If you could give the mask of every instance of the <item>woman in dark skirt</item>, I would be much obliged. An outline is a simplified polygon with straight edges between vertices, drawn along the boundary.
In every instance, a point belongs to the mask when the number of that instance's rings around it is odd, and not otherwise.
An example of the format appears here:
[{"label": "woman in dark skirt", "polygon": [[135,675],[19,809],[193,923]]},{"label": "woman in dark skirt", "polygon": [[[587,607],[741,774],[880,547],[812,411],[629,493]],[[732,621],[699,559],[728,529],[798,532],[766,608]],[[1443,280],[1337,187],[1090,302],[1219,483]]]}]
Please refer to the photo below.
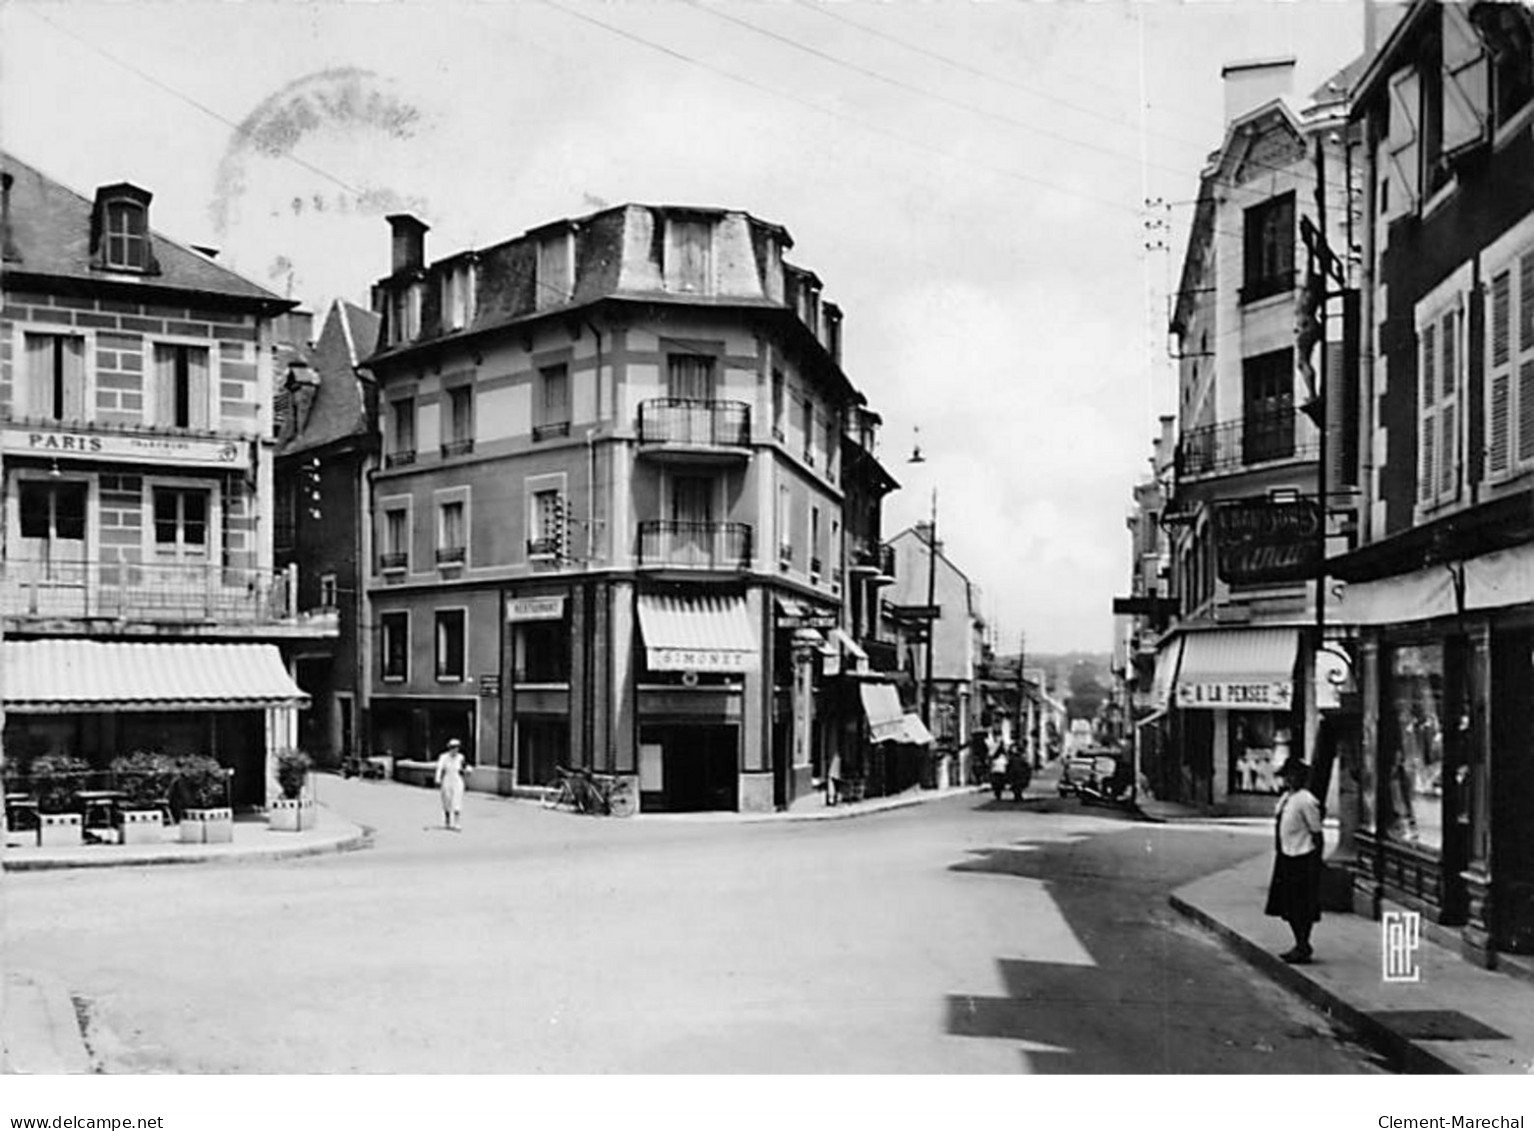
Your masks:
[{"label": "woman in dark skirt", "polygon": [[1305,964],[1312,960],[1310,937],[1313,926],[1321,918],[1320,893],[1322,866],[1323,832],[1320,802],[1306,787],[1309,767],[1297,758],[1290,757],[1279,770],[1286,787],[1275,813],[1275,863],[1265,910],[1267,915],[1283,919],[1289,924],[1295,939],[1294,947],[1279,956],[1290,964]]}]

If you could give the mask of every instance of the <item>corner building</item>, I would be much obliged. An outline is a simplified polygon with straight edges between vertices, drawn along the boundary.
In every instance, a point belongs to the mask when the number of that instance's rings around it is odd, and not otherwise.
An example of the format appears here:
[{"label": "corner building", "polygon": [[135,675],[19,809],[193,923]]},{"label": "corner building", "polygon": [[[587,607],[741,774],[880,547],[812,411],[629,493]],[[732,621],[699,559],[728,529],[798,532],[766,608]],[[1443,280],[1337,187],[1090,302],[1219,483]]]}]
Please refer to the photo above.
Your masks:
[{"label": "corner building", "polygon": [[813,790],[818,672],[851,638],[840,631],[844,575],[842,440],[859,397],[840,367],[841,316],[814,275],[784,262],[789,233],[739,211],[625,205],[539,227],[503,243],[427,264],[424,223],[408,215],[392,216],[392,273],[373,288],[384,337],[368,364],[379,386],[382,447],[371,483],[369,740],[374,753],[424,760],[455,736],[471,754],[473,787],[504,792],[546,784],[558,765],[580,765],[633,778],[644,809],[761,811],[788,805]]}]

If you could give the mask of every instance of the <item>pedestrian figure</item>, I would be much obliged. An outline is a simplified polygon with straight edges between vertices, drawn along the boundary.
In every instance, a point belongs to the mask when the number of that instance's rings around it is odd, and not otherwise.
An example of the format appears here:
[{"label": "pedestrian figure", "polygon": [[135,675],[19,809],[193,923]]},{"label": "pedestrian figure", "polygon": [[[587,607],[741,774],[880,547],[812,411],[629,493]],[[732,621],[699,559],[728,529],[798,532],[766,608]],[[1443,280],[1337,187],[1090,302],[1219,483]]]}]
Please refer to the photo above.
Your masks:
[{"label": "pedestrian figure", "polygon": [[1008,778],[1009,759],[1005,749],[998,745],[992,752],[989,771],[991,788],[996,801],[1001,801],[1007,784]]},{"label": "pedestrian figure", "polygon": [[1008,764],[1007,771],[1008,783],[1015,801],[1020,802],[1031,782],[1032,767],[1022,751],[1014,748],[1007,756]]},{"label": "pedestrian figure", "polygon": [[1293,932],[1295,946],[1279,956],[1287,963],[1308,964],[1312,957],[1310,938],[1313,926],[1321,918],[1320,891],[1324,838],[1320,803],[1306,786],[1310,768],[1297,757],[1290,757],[1279,770],[1285,790],[1275,810],[1275,863],[1265,910],[1265,914],[1286,920]]},{"label": "pedestrian figure", "polygon": [[465,762],[460,741],[454,737],[448,741],[447,745],[438,758],[435,773],[435,781],[439,787],[444,816],[445,827],[450,830],[461,831],[461,813],[465,786],[463,777]]}]

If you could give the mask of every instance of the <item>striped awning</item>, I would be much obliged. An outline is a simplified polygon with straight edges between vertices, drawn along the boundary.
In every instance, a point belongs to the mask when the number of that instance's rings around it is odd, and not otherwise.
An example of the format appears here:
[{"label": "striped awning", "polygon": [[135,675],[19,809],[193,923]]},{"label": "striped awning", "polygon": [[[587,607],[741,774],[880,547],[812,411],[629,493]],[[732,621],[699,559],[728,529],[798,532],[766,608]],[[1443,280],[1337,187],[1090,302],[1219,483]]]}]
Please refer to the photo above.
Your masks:
[{"label": "striped awning", "polygon": [[653,671],[738,672],[760,670],[760,650],[757,633],[743,597],[699,596],[685,597],[642,593],[638,597],[638,615],[649,667]]},{"label": "striped awning", "polygon": [[6,711],[18,713],[57,713],[123,711],[253,710],[270,707],[307,706],[309,699],[288,674],[276,645],[254,643],[126,642],[67,639],[7,640],[0,647],[0,691]]},{"label": "striped awning", "polygon": [[1173,686],[1182,654],[1184,637],[1178,636],[1163,644],[1156,654],[1152,690],[1152,702],[1155,708],[1164,709],[1170,704]]},{"label": "striped awning", "polygon": [[933,735],[917,714],[907,714],[902,717],[900,732],[896,740],[901,743],[916,745],[931,745],[935,740]]},{"label": "striped awning", "polygon": [[1292,626],[1249,629],[1225,629],[1191,633],[1184,638],[1181,662],[1176,675],[1176,705],[1183,709],[1244,709],[1288,711],[1292,708],[1294,679],[1300,631]]},{"label": "striped awning", "polygon": [[902,727],[903,709],[893,684],[886,682],[860,684],[859,691],[870,728],[870,740],[875,743],[898,738]]}]

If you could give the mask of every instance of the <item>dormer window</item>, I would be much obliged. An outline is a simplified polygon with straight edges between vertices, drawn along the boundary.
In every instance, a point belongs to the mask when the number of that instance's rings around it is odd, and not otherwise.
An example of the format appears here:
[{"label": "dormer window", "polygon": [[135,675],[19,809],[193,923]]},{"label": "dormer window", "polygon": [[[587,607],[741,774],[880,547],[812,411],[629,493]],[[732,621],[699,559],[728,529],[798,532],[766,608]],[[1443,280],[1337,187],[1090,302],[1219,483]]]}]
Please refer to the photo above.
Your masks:
[{"label": "dormer window", "polygon": [[442,298],[441,305],[443,329],[449,331],[463,329],[471,323],[474,317],[474,271],[472,262],[465,260],[448,268],[442,277]]},{"label": "dormer window", "polygon": [[669,236],[667,281],[670,289],[683,292],[705,294],[712,291],[712,248],[713,226],[709,219],[671,219],[668,224]]},{"label": "dormer window", "polygon": [[148,208],[152,194],[129,184],[120,184],[98,190],[92,227],[93,261],[96,267],[109,270],[150,273],[157,270],[152,250],[148,219]]}]

